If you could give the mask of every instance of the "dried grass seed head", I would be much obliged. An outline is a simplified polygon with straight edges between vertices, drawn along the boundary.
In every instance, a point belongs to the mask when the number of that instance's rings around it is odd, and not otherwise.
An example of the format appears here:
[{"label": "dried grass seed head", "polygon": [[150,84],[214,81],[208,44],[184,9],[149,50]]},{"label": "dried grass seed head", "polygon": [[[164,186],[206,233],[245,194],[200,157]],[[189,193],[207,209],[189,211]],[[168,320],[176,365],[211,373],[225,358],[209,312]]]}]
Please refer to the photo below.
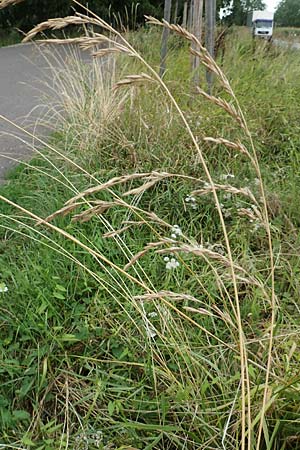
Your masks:
[{"label": "dried grass seed head", "polygon": [[136,75],[129,75],[127,76],[123,79],[116,83],[115,87],[113,88],[117,89],[125,86],[129,86],[138,84],[142,84],[148,82],[153,82],[157,81],[147,74],[143,73],[140,74]]},{"label": "dried grass seed head", "polygon": [[95,18],[78,13],[74,14],[76,15],[71,16],[67,16],[63,18],[53,18],[43,22],[39,24],[27,33],[27,34],[23,40],[23,42],[27,42],[32,39],[38,34],[48,29],[57,30],[62,29],[70,25],[86,25],[88,24],[100,27],[114,34],[118,34],[112,27],[99,17]]},{"label": "dried grass seed head", "polygon": [[219,97],[216,97],[211,95],[207,93],[202,89],[198,87],[196,87],[196,91],[201,95],[212,103],[220,107],[221,108],[233,118],[234,118],[241,128],[246,132],[246,128],[243,119],[238,112],[234,105]]},{"label": "dried grass seed head", "polygon": [[3,9],[9,6],[14,5],[15,5],[22,2],[23,1],[25,0],[1,0],[0,3],[0,9]]},{"label": "dried grass seed head", "polygon": [[204,141],[213,143],[223,145],[230,149],[236,150],[236,151],[246,155],[250,158],[250,155],[247,149],[240,141],[236,142],[233,142],[223,138],[204,137]]}]

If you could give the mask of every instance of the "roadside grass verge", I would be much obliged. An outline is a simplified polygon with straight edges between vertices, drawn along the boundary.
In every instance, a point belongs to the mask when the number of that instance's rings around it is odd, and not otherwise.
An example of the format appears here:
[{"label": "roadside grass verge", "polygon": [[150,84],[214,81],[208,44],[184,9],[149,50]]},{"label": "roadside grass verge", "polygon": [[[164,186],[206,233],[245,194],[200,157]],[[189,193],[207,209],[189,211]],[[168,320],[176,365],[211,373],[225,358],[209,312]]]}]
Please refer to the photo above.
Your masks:
[{"label": "roadside grass verge", "polygon": [[[259,48],[253,53],[250,40],[233,35],[228,43],[223,66],[246,114],[257,145],[261,170],[265,182],[268,212],[261,207],[261,187],[257,169],[237,147],[233,149],[203,138],[214,137],[247,144],[244,132],[215,105],[191,91],[188,69],[190,63],[185,44],[174,38],[166,81],[203,153],[213,184],[209,183],[199,157],[174,104],[154,83],[139,86],[130,82],[129,90],[114,98],[103,95],[98,104],[96,98],[112,87],[102,83],[99,92],[99,80],[85,76],[80,82],[83,101],[77,103],[62,82],[62,104],[71,106],[60,129],[50,145],[62,155],[54,154],[48,146],[44,154],[51,162],[38,158],[31,161],[32,168],[17,169],[0,194],[24,209],[1,202],[1,242],[0,259],[2,290],[0,311],[3,322],[1,329],[2,383],[0,397],[3,444],[11,447],[44,449],[73,448],[126,448],[157,449],[236,448],[238,444],[258,449],[261,429],[264,448],[273,449],[296,448],[298,441],[299,399],[298,365],[299,327],[298,313],[299,231],[298,119],[299,107],[293,100],[300,87],[295,75],[298,55]],[[147,59],[156,67],[160,33],[152,30],[129,37],[140,46]],[[99,192],[89,192],[73,201],[85,202],[69,213],[77,220],[57,215],[54,220],[39,225],[25,210],[45,219],[72,198],[96,184]],[[269,214],[274,258],[276,308],[271,303],[271,271],[266,224],[254,214],[258,211]],[[112,121],[104,122],[99,114],[103,109],[103,101],[110,106]],[[128,73],[141,74],[141,62],[131,60]],[[78,93],[78,79],[70,77],[70,86]],[[274,333],[273,347],[269,350],[270,332]],[[272,314],[277,309],[276,321],[272,326]],[[218,85],[214,94],[223,93]],[[226,233],[231,245],[226,245]]]},{"label": "roadside grass verge", "polygon": [[300,42],[300,28],[298,27],[276,27],[274,31],[274,37],[280,39],[287,40],[291,42]]}]

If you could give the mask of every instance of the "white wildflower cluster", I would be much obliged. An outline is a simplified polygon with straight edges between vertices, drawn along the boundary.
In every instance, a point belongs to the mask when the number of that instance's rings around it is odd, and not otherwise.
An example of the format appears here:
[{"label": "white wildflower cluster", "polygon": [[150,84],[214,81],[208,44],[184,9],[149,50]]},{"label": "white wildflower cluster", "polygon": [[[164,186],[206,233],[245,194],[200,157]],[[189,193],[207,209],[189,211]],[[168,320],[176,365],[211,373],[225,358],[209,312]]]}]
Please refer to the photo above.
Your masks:
[{"label": "white wildflower cluster", "polygon": [[169,270],[175,269],[180,266],[180,263],[173,257],[169,258],[167,255],[165,258],[164,256],[164,260],[166,264],[166,269]]},{"label": "white wildflower cluster", "polygon": [[87,436],[85,434],[81,433],[82,434],[77,435],[75,439],[75,443],[74,450],[88,450],[89,446],[89,444]]},{"label": "white wildflower cluster", "polygon": [[230,192],[226,192],[225,194],[224,192],[223,199],[226,200],[231,200],[232,198],[232,194]]},{"label": "white wildflower cluster", "polygon": [[185,199],[185,203],[189,205],[190,208],[194,210],[197,209],[197,205],[196,198],[194,196],[188,195]]},{"label": "white wildflower cluster", "polygon": [[229,179],[234,179],[235,177],[233,174],[229,173],[227,174],[222,174],[220,177],[221,180],[226,181]]},{"label": "white wildflower cluster", "polygon": [[147,318],[145,325],[146,333],[148,338],[151,339],[155,338],[157,335],[156,329],[155,328],[149,320]]},{"label": "white wildflower cluster", "polygon": [[156,332],[154,328],[149,326],[147,327],[146,328],[146,333],[149,339],[154,339],[157,333]]},{"label": "white wildflower cluster", "polygon": [[102,444],[103,438],[103,434],[101,430],[99,430],[92,434],[91,439],[92,437],[93,443],[97,448],[100,448]]},{"label": "white wildflower cluster", "polygon": [[0,293],[3,293],[8,291],[8,290],[7,286],[3,283],[0,283]]},{"label": "white wildflower cluster", "polygon": [[171,232],[171,238],[176,239],[178,239],[176,238],[182,235],[182,231],[180,227],[177,225],[173,225]]},{"label": "white wildflower cluster", "polygon": [[220,203],[220,207],[222,211],[224,217],[227,218],[231,217],[231,208],[224,207],[226,206],[222,203]]},{"label": "white wildflower cluster", "polygon": [[260,223],[259,219],[258,220],[257,218],[253,224],[253,228],[251,229],[251,233],[255,233],[257,231],[261,228],[262,228],[262,224]]},{"label": "white wildflower cluster", "polygon": [[153,339],[157,336],[157,332],[155,327],[152,323],[150,319],[157,317],[157,313],[154,311],[147,313],[146,313],[144,305],[144,304],[143,300],[141,303],[141,307],[143,312],[142,316],[143,322],[148,339]]},{"label": "white wildflower cluster", "polygon": [[74,449],[77,450],[88,450],[89,448],[89,444],[93,444],[93,447],[99,448],[103,448],[102,446],[103,438],[103,434],[101,430],[100,430],[87,435],[83,433],[82,433],[76,436],[75,441],[75,445]]},{"label": "white wildflower cluster", "polygon": [[169,325],[171,316],[169,309],[161,305],[157,305],[157,311],[151,311],[146,314],[144,308],[144,315],[143,317],[146,334],[149,339],[153,339],[157,336],[158,332],[151,320],[159,321],[159,325],[160,333],[164,334]]},{"label": "white wildflower cluster", "polygon": [[[211,244],[208,240],[206,243],[205,241],[203,248],[207,248],[205,249],[218,253],[222,255],[224,255],[224,249],[222,245],[223,244]],[[201,245],[200,247],[202,247]]]}]

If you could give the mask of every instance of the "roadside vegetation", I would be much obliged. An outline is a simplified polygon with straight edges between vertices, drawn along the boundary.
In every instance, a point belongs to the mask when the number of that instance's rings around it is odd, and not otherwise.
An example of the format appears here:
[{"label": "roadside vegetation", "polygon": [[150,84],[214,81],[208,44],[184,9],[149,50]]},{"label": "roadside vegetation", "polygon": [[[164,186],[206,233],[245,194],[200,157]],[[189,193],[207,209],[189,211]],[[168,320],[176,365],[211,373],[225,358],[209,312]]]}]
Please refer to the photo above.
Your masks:
[{"label": "roadside vegetation", "polygon": [[22,38],[21,37],[19,33],[15,31],[0,30],[0,47],[21,43]]},{"label": "roadside vegetation", "polygon": [[[51,450],[56,449],[234,449],[239,448],[279,450],[300,448],[299,422],[300,396],[299,373],[299,214],[300,192],[299,164],[300,54],[258,42],[254,49],[251,37],[244,31],[234,30],[227,37],[225,52],[216,56],[221,72],[201,47],[198,56],[215,74],[214,96],[206,96],[205,68],[201,68],[199,91],[191,83],[189,46],[191,37],[177,28],[172,36],[164,85],[144,62],[158,71],[161,27],[149,26],[141,32],[126,34],[127,45],[119,35],[110,53],[101,47],[93,65],[84,66],[79,62],[57,75],[55,89],[62,103],[56,111],[59,125],[49,144],[40,142],[41,153],[11,173],[7,184],[1,187],[0,240],[0,375],[0,443],[7,448]],[[85,46],[94,49],[95,41],[84,40]]]},{"label": "roadside vegetation", "polygon": [[286,41],[287,40],[293,43],[294,42],[300,42],[300,27],[276,27],[274,31],[274,37],[277,38],[281,39]]}]

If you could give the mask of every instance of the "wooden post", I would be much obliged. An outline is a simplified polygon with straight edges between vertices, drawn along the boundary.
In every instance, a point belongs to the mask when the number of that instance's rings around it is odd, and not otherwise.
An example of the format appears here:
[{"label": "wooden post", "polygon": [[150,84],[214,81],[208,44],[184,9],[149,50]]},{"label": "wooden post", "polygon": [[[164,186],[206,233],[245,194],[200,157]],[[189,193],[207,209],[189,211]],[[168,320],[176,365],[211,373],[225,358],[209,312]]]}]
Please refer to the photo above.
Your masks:
[{"label": "wooden post", "polygon": [[[165,27],[163,29],[162,41],[161,52],[161,56],[160,71],[159,73],[161,77],[163,76],[166,70],[167,45],[168,41],[169,33],[169,29]],[[171,16],[171,12],[172,0],[165,0],[164,9],[164,19],[168,22],[170,22]]]},{"label": "wooden post", "polygon": [[173,23],[176,24],[177,24],[178,16],[178,4],[179,0],[176,0],[174,12],[174,18]]},{"label": "wooden post", "polygon": [[[211,56],[214,58],[215,36],[216,14],[216,0],[205,0],[206,27],[206,47]],[[206,75],[208,86],[208,93],[211,94],[212,87],[213,81],[213,74],[207,69]]]},{"label": "wooden post", "polygon": [[[194,18],[193,29],[193,33],[201,43],[202,37],[202,27],[203,5],[203,0],[194,0],[194,12],[193,16]],[[195,56],[193,56],[192,61],[192,70],[195,72],[194,77],[194,84],[197,85],[199,84],[199,71],[200,61],[199,57]],[[200,49],[194,48],[198,51]]]},{"label": "wooden post", "polygon": [[216,29],[217,13],[217,0],[215,0],[213,1],[213,5],[214,11],[213,9],[213,14],[215,26]]},{"label": "wooden post", "polygon": [[187,17],[188,7],[188,3],[187,1],[185,2],[184,3],[183,17],[182,26],[183,28],[187,28]]},{"label": "wooden post", "polygon": [[190,0],[189,12],[188,17],[188,22],[187,26],[188,30],[192,32],[193,28],[193,23],[194,7],[194,0]]}]

